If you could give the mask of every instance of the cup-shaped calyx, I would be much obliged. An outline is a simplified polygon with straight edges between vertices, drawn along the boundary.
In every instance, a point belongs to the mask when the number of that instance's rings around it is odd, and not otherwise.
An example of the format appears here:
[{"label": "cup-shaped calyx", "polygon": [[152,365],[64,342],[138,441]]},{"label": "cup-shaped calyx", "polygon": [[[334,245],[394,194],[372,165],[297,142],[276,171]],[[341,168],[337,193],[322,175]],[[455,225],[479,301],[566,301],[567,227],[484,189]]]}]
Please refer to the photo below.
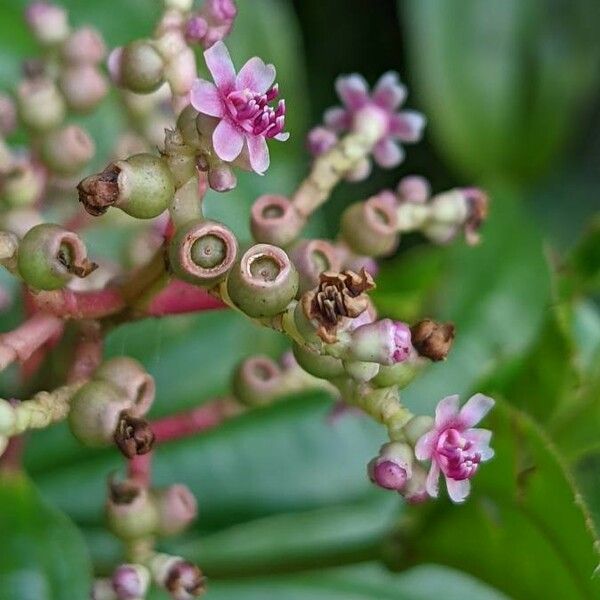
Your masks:
[{"label": "cup-shaped calyx", "polygon": [[96,269],[97,265],[88,259],[86,247],[80,238],[74,233],[53,224],[39,224],[29,230],[20,242],[18,252],[18,269],[21,276],[30,287],[41,290],[53,290],[62,288],[73,276],[84,277]]},{"label": "cup-shaped calyx", "polygon": [[177,276],[183,280],[199,286],[211,286],[225,278],[235,263],[238,249],[237,241],[231,230],[221,223],[212,221],[194,220],[178,228],[176,233],[169,245],[169,256],[170,268]]},{"label": "cup-shaped calyx", "polygon": [[148,452],[152,447],[154,436],[147,422],[142,418],[149,410],[154,399],[155,391],[154,381],[137,361],[123,356],[106,362],[95,373],[93,379],[82,387],[72,400],[69,416],[69,425],[74,435],[85,445],[97,447],[115,443],[127,458]]},{"label": "cup-shaped calyx", "polygon": [[162,536],[168,536],[175,535],[183,531],[193,522],[197,515],[198,511],[196,499],[189,489],[185,485],[175,484],[166,488],[154,490],[153,494],[156,504],[159,516],[158,521],[158,533]]},{"label": "cup-shaped calyx", "polygon": [[263,195],[256,200],[251,209],[251,229],[254,239],[258,242],[271,244],[282,247],[290,245],[297,237],[304,223],[303,217],[299,214],[291,201],[284,196],[274,195]]},{"label": "cup-shaped calyx", "polygon": [[110,164],[101,173],[90,176],[82,180],[77,187],[79,194],[79,198],[87,212],[95,216],[103,214],[111,206],[116,206],[131,216],[141,219],[149,219],[160,215],[169,205],[175,193],[175,187],[173,177],[166,162],[160,157],[145,152]]},{"label": "cup-shaped calyx", "polygon": [[285,310],[298,291],[298,273],[286,253],[278,247],[266,244],[257,244],[246,251],[229,274],[227,281],[227,291],[234,304],[248,315],[255,318],[273,316]]},{"label": "cup-shaped calyx", "polygon": [[233,382],[233,391],[237,400],[248,406],[256,406],[269,404],[279,392],[281,381],[282,371],[278,364],[266,356],[254,356],[241,362],[234,373]]},{"label": "cup-shaped calyx", "polygon": [[315,239],[304,240],[294,245],[290,251],[290,257],[296,268],[299,274],[299,293],[302,294],[318,285],[321,273],[326,272],[338,272],[342,269],[341,255],[333,244],[325,240]]},{"label": "cup-shaped calyx", "polygon": [[353,204],[344,212],[341,222],[341,234],[346,244],[357,254],[371,256],[383,256],[391,253],[395,248],[399,239],[397,222],[396,209],[387,197],[375,196],[366,201]]}]

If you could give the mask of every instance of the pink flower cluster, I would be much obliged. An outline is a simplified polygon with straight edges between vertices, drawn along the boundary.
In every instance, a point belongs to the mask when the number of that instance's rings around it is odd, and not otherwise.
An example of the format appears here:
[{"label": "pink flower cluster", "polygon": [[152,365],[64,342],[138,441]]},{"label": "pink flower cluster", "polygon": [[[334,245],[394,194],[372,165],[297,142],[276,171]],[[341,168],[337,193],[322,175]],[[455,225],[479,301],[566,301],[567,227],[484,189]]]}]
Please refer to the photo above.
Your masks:
[{"label": "pink flower cluster", "polygon": [[185,35],[188,42],[191,43],[201,44],[204,48],[208,48],[225,38],[231,31],[237,12],[237,8],[233,0],[207,0],[200,10],[189,18],[186,24]]},{"label": "pink flower cluster", "polygon": [[214,151],[221,160],[228,162],[238,160],[241,164],[248,163],[255,172],[262,174],[269,167],[269,155],[266,140],[273,138],[279,141],[288,140],[289,133],[284,132],[285,114],[285,100],[280,100],[275,107],[269,105],[278,95],[278,86],[274,82],[276,73],[274,65],[264,63],[261,58],[255,57],[247,61],[237,75],[229,53],[223,42],[218,42],[204,52],[206,63],[212,75],[214,83],[201,79],[196,80],[191,90],[190,99],[192,106],[201,113],[219,119],[212,136]]}]

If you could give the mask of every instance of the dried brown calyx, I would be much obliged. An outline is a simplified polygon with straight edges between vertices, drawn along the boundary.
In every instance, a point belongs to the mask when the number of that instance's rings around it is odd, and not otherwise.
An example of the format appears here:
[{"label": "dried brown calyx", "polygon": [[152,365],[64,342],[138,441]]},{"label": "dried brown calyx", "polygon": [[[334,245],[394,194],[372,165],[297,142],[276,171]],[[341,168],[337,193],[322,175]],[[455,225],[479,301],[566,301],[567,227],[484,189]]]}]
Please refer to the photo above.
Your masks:
[{"label": "dried brown calyx", "polygon": [[104,214],[108,208],[116,203],[119,195],[118,181],[118,177],[121,170],[113,163],[108,166],[105,170],[98,174],[92,175],[84,179],[78,184],[77,188],[79,195],[79,200],[83,205],[86,211],[93,216],[98,216]]},{"label": "dried brown calyx", "polygon": [[122,505],[129,505],[139,496],[142,490],[140,484],[132,480],[117,481],[111,478],[108,484],[109,499],[113,504]]},{"label": "dried brown calyx", "polygon": [[425,319],[411,327],[412,344],[418,354],[433,361],[440,361],[446,358],[451,348],[455,335],[455,326],[451,323],[439,323],[429,319]]},{"label": "dried brown calyx", "polygon": [[185,597],[199,597],[205,590],[205,579],[200,568],[186,561],[181,560],[174,564],[170,569],[167,575],[164,586],[174,597],[183,597],[183,593],[187,594]]},{"label": "dried brown calyx", "polygon": [[471,245],[477,244],[480,238],[479,234],[479,230],[488,215],[489,203],[488,195],[482,190],[475,188],[466,190],[466,195],[468,206],[468,215],[464,225],[464,231],[467,242]]},{"label": "dried brown calyx", "polygon": [[366,292],[374,288],[375,284],[371,275],[363,268],[359,274],[349,270],[339,273],[327,272],[321,273],[318,287],[304,294],[301,300],[304,312],[308,319],[318,321],[317,335],[327,343],[334,343],[337,339],[337,328],[343,318],[355,318],[368,308],[369,302]]},{"label": "dried brown calyx", "polygon": [[155,440],[155,436],[146,420],[132,416],[124,411],[121,415],[114,434],[114,441],[125,457],[132,458],[137,455],[142,455],[147,453],[151,450]]}]

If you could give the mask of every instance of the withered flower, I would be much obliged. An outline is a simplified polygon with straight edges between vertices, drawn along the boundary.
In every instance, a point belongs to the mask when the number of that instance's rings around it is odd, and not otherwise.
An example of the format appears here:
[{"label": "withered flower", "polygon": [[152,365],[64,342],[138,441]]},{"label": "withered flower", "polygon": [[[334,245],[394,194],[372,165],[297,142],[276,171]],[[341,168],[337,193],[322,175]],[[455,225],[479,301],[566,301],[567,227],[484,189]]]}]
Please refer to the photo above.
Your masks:
[{"label": "withered flower", "polygon": [[446,358],[451,348],[455,335],[455,326],[451,323],[439,323],[429,319],[425,319],[411,327],[412,345],[420,355],[428,358],[433,361],[440,361]]},{"label": "withered flower", "polygon": [[132,458],[137,455],[142,455],[148,453],[152,448],[154,442],[155,436],[146,420],[132,416],[125,411],[121,415],[114,434],[114,441],[125,457]]}]

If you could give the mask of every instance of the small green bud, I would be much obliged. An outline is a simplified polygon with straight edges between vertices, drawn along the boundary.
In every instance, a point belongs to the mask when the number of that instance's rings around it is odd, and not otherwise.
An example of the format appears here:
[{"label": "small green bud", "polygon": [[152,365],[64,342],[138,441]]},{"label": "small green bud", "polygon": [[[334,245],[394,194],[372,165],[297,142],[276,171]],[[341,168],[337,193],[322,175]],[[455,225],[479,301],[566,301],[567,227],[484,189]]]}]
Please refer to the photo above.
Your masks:
[{"label": "small green bud", "polygon": [[0,195],[4,202],[12,208],[30,206],[36,203],[43,191],[45,186],[45,178],[43,172],[29,161],[17,164],[2,176],[1,180]]},{"label": "small green bud", "polygon": [[144,94],[152,92],[158,89],[164,83],[164,61],[159,53],[154,47],[151,42],[144,40],[139,40],[126,45],[123,49],[120,59],[119,78],[123,87],[137,93]]},{"label": "small green bud", "polygon": [[98,265],[88,260],[85,246],[81,240],[75,233],[68,231],[57,225],[51,224],[40,224],[29,230],[20,242],[18,253],[18,269],[21,276],[30,287],[41,290],[52,290],[62,288],[73,276],[82,277],[89,275]]},{"label": "small green bud", "polygon": [[46,165],[57,174],[67,176],[75,175],[85,167],[93,157],[95,152],[95,147],[94,143],[86,131],[77,125],[70,125],[50,132],[45,138],[42,145],[42,157]]},{"label": "small green bud", "polygon": [[247,250],[229,274],[227,281],[227,287],[228,293],[233,302],[244,312],[251,317],[266,317],[273,316],[285,310],[288,305],[294,298],[298,290],[299,281],[297,272],[286,253],[280,248],[266,244],[258,244]]},{"label": "small green bud", "polygon": [[324,355],[319,354],[295,343],[293,346],[293,353],[299,365],[310,374],[316,377],[329,380],[338,377],[343,376],[345,372],[344,366],[341,360],[332,356]]},{"label": "small green bud", "polygon": [[26,127],[38,132],[44,132],[53,129],[62,123],[66,114],[66,108],[65,103],[55,84],[51,80],[39,77],[34,79],[28,79],[22,82],[17,89],[17,107],[20,118]]},{"label": "small green bud", "polygon": [[403,428],[404,433],[408,442],[414,447],[419,438],[432,429],[434,424],[434,421],[432,417],[425,415],[413,417]]},{"label": "small green bud", "polygon": [[418,375],[424,366],[425,360],[417,359],[413,359],[398,363],[390,366],[381,365],[378,373],[371,382],[378,387],[389,387],[394,385],[401,389],[407,387]]},{"label": "small green bud", "polygon": [[119,482],[109,481],[109,492],[106,507],[107,524],[110,531],[119,538],[123,540],[133,540],[154,535],[158,529],[159,515],[155,500],[146,487],[133,480],[126,480]]},{"label": "small green bud", "polygon": [[356,361],[344,361],[343,364],[346,372],[349,376],[358,381],[366,382],[371,380],[378,374],[380,367],[379,363]]}]

